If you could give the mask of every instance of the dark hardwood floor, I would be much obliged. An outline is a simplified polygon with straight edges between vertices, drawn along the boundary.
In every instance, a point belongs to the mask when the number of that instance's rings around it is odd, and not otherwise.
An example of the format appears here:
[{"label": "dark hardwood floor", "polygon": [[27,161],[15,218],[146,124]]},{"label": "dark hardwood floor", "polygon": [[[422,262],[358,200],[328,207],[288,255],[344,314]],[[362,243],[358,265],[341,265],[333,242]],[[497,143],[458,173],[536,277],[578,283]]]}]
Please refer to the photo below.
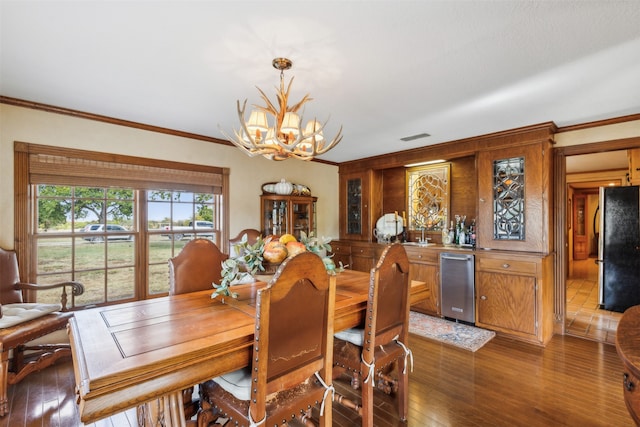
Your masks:
[{"label": "dark hardwood floor", "polygon": [[[376,396],[376,426],[562,426],[634,426],[624,404],[622,390],[622,367],[613,345],[567,336],[555,336],[545,349],[498,336],[475,353],[411,335],[410,345],[415,359],[414,371],[410,377],[410,410],[408,424],[400,422],[394,405],[388,396]],[[69,360],[32,375],[9,389],[10,413],[0,419],[0,427],[34,426],[52,426],[69,427],[82,426],[74,398],[73,369]],[[94,427],[121,427],[136,425],[135,411],[131,410],[90,425]],[[334,426],[359,426],[359,419],[343,407],[334,405]],[[337,387],[341,393],[351,393],[349,387],[341,382]]]}]

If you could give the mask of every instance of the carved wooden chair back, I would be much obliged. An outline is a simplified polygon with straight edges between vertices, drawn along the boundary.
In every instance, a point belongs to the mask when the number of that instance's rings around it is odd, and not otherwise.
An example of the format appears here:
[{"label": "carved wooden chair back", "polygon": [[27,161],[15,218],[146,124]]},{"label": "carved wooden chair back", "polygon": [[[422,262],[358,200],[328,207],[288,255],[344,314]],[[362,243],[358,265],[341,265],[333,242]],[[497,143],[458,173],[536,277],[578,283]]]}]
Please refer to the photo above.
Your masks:
[{"label": "carved wooden chair back", "polygon": [[410,290],[408,278],[409,264],[407,256],[403,246],[397,244],[388,246],[380,257],[376,267],[372,270],[369,297],[367,307],[367,320],[364,329],[364,336],[369,338],[364,341],[363,350],[363,359],[369,363],[374,360],[375,346],[384,345],[396,340],[406,343],[408,337],[409,315],[409,296]]},{"label": "carved wooden chair back", "polygon": [[252,364],[251,369],[244,370],[246,389],[246,400],[242,401],[217,385],[223,383],[224,375],[204,385],[208,398],[216,410],[235,421],[241,419],[238,425],[255,425],[280,425],[283,420],[291,420],[294,416],[306,423],[311,415],[311,409],[322,401],[320,425],[332,426],[332,358],[333,324],[335,297],[335,277],[328,275],[320,257],[309,252],[305,252],[284,261],[268,285],[258,292],[256,306],[256,320]]},{"label": "carved wooden chair back", "polygon": [[229,240],[229,248],[228,253],[231,258],[237,255],[235,248],[235,244],[236,245],[245,241],[250,245],[255,244],[258,239],[261,235],[260,231],[255,229],[244,229],[239,232],[237,236]]},{"label": "carved wooden chair back", "polygon": [[210,289],[213,289],[212,283],[219,283],[222,276],[222,264],[229,256],[221,252],[217,245],[210,240],[201,238],[197,238],[188,242],[177,256],[169,260],[169,265],[170,295],[174,295]]},{"label": "carved wooden chair back", "polygon": [[[364,325],[360,328],[355,328],[336,335],[334,343],[334,379],[346,372],[353,375],[352,388],[361,388],[362,404],[350,401],[343,396],[338,396],[335,400],[357,411],[362,417],[362,426],[373,426],[373,396],[374,386],[390,394],[396,394],[399,417],[404,420],[408,412],[408,383],[407,362],[413,356],[407,347],[409,320],[409,262],[403,246],[397,243],[386,247],[377,264],[371,271],[370,285]],[[390,375],[395,368],[395,376]]]},{"label": "carved wooden chair back", "polygon": [[18,265],[16,253],[13,251],[7,251],[0,248],[0,304],[23,303],[22,291],[16,286],[20,281]]}]

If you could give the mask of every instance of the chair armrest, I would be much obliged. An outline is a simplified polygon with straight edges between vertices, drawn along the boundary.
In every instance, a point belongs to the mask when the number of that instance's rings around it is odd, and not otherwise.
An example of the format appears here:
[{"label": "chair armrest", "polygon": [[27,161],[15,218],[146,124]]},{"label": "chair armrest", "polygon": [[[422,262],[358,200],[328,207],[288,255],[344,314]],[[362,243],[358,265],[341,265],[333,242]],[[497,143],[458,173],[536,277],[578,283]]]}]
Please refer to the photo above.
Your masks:
[{"label": "chair armrest", "polygon": [[84,286],[82,283],[75,281],[67,281],[53,284],[36,284],[26,283],[20,282],[15,285],[16,289],[23,290],[35,290],[33,291],[47,290],[59,288],[62,288],[61,301],[62,311],[66,311],[68,310],[66,306],[67,298],[66,287],[69,286],[71,287],[73,296],[78,296],[84,294]]}]

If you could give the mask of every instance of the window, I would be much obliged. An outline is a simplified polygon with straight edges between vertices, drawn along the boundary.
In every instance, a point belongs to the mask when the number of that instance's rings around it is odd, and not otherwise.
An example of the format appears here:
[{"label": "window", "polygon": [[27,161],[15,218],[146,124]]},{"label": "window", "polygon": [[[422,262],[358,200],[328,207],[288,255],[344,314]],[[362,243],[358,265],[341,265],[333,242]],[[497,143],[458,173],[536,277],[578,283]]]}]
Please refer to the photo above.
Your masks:
[{"label": "window", "polygon": [[[69,302],[70,307],[101,305],[163,295],[169,291],[167,260],[177,254],[188,240],[198,237],[210,238],[221,247],[225,247],[228,238],[224,198],[228,184],[228,169],[118,156],[108,155],[27,144],[16,143],[16,183],[24,182],[26,188],[16,200],[16,236],[25,236],[23,247],[16,246],[23,276],[38,283],[50,283],[67,280],[76,280],[85,284],[85,293]],[[55,302],[59,297],[59,292],[39,293],[36,298],[43,302]]]}]

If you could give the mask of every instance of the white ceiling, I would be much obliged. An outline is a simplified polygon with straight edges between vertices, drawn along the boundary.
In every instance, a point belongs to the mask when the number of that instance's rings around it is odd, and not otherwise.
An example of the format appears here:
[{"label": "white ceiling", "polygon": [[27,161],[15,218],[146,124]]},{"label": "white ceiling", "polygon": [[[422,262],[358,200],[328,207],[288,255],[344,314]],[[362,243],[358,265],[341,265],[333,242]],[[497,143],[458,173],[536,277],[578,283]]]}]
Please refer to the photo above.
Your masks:
[{"label": "white ceiling", "polygon": [[[505,0],[501,1],[252,1],[1,1],[0,95],[223,139],[219,126],[230,133],[237,123],[236,99],[261,104],[255,85],[274,97],[279,73],[271,67],[272,58],[285,55],[295,63],[285,77],[295,76],[290,99],[296,102],[307,92],[315,99],[306,106],[304,118],[330,119],[327,131],[330,137],[343,124],[343,142],[321,158],[335,163],[550,121],[563,126],[640,113],[640,6],[638,1]],[[432,136],[405,143],[400,138],[426,132]]]}]

